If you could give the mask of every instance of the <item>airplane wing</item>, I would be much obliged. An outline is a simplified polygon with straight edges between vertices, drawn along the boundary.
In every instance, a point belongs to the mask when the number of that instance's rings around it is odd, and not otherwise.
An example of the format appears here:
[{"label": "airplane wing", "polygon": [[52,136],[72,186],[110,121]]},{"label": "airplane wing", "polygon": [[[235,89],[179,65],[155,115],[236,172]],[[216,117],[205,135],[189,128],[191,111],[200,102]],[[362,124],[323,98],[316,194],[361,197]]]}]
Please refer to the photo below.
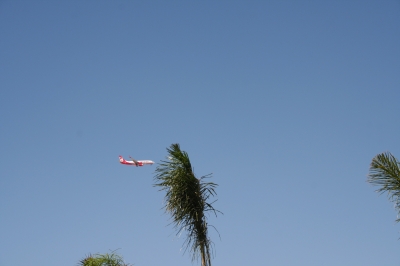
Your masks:
[{"label": "airplane wing", "polygon": [[129,156],[130,160],[131,158],[137,168],[139,165],[138,161],[137,161],[133,158]]}]

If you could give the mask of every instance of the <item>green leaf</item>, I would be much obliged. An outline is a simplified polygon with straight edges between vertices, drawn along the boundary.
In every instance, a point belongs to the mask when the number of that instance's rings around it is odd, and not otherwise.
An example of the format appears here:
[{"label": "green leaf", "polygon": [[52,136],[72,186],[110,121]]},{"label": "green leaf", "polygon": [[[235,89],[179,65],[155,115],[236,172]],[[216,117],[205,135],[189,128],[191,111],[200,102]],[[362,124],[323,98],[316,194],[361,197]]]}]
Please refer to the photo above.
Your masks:
[{"label": "green leaf", "polygon": [[[367,181],[372,184],[380,187],[376,192],[383,193],[387,192],[390,201],[394,202],[396,210],[400,213],[400,164],[398,160],[389,152],[385,152],[377,155],[372,160]],[[395,221],[399,222],[400,218]]]}]

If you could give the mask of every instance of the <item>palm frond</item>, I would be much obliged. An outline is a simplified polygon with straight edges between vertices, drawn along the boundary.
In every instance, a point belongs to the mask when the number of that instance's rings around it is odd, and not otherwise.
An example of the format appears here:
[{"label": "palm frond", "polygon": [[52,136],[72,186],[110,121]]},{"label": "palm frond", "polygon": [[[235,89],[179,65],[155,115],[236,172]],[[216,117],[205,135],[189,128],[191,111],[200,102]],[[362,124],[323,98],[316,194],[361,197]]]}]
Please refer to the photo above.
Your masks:
[{"label": "palm frond", "polygon": [[[376,155],[372,160],[367,181],[372,184],[380,187],[376,192],[383,193],[387,192],[390,200],[395,203],[395,207],[400,214],[400,163],[390,152],[387,152]],[[399,222],[400,218],[395,221]]]},{"label": "palm frond", "polygon": [[90,254],[79,262],[77,266],[130,266],[130,264],[126,264],[121,256],[117,254],[116,254],[114,250],[113,252],[104,254],[98,254],[92,255]]},{"label": "palm frond", "polygon": [[178,235],[185,230],[187,237],[184,243],[185,251],[189,249],[192,254],[192,261],[201,256],[203,266],[207,266],[211,265],[211,249],[212,243],[208,236],[207,212],[211,212],[216,215],[218,211],[207,200],[212,196],[216,195],[215,189],[217,184],[210,182],[204,182],[204,179],[212,175],[207,175],[200,178],[196,178],[188,155],[185,151],[181,151],[179,144],[172,144],[167,150],[169,155],[167,157],[168,161],[163,161],[156,167],[155,182],[155,186],[166,192],[165,197],[165,211],[171,215],[173,225],[176,230]]}]

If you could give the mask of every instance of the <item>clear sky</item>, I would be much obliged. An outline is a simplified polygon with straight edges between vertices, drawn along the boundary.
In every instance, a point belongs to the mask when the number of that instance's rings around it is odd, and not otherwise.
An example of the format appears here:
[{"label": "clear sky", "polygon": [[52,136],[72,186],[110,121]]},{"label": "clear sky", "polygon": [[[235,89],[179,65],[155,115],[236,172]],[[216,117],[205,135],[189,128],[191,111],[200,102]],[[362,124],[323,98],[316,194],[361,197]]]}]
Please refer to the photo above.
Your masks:
[{"label": "clear sky", "polygon": [[188,153],[198,176],[213,173],[212,181],[218,184],[215,207],[225,214],[208,219],[219,231],[221,238],[211,228],[210,235],[215,245],[214,265],[330,265],[400,265],[400,225],[395,223],[396,211],[385,195],[379,196],[366,181],[370,161],[377,154],[388,150],[400,159],[400,4],[399,0],[371,1],[36,1],[1,0],[0,8],[0,265],[65,266],[74,265],[87,254],[115,250],[134,266],[155,265],[190,265],[190,256],[180,251],[184,238],[177,238],[168,217],[162,210],[164,194],[152,186],[155,165],[139,168],[119,165],[118,155],[161,162],[167,154],[166,148],[176,142]]}]

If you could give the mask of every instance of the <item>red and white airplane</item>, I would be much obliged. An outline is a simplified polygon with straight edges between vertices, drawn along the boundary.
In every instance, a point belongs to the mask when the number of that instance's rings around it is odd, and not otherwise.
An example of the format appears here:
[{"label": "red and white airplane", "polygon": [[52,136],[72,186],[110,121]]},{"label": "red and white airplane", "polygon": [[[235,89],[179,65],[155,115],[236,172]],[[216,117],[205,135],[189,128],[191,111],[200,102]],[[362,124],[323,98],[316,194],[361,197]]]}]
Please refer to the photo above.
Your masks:
[{"label": "red and white airplane", "polygon": [[150,165],[154,164],[154,162],[150,160],[140,160],[138,161],[134,159],[131,156],[132,161],[127,161],[121,156],[119,156],[119,160],[121,164],[129,165],[133,165],[137,167],[139,166]]}]

